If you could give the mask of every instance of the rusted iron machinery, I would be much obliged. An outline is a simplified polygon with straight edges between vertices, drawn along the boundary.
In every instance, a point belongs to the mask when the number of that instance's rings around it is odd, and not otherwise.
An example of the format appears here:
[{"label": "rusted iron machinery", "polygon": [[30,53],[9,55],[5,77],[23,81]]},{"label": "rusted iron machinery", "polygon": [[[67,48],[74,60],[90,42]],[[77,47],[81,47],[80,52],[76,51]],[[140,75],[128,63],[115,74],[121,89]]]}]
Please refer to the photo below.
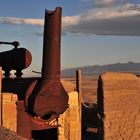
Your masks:
[{"label": "rusted iron machinery", "polygon": [[[46,10],[45,12],[44,31],[43,54],[42,65],[42,76],[37,78],[36,77],[26,78],[20,78],[22,74],[21,73],[22,69],[27,68],[31,62],[31,53],[27,50],[25,48],[23,53],[21,48],[17,48],[18,42],[8,43],[6,44],[11,44],[16,47],[12,50],[0,53],[0,62],[5,72],[5,78],[3,78],[3,92],[10,92],[14,93],[18,95],[17,110],[18,111],[17,118],[17,130],[19,134],[25,137],[29,140],[33,138],[36,140],[40,140],[57,139],[57,135],[55,138],[53,131],[57,131],[58,123],[57,125],[57,120],[60,114],[61,114],[67,109],[68,105],[68,96],[61,83],[60,78],[60,55],[61,33],[61,13],[62,9],[58,6],[54,11],[50,11]],[[9,72],[13,69],[17,71],[17,78],[10,78]],[[11,59],[10,66],[7,61],[7,57]],[[48,132],[49,137],[45,136]],[[50,136],[52,132],[52,137]],[[18,59],[14,58],[18,57]]]},{"label": "rusted iron machinery", "polygon": [[19,44],[20,46],[19,42],[16,41],[12,42],[6,42],[0,41],[0,44],[4,44],[13,45],[14,47],[15,48],[9,51],[1,52],[0,55],[0,66],[2,66],[2,68],[5,72],[5,77],[10,77],[10,71],[12,70],[16,70],[16,75],[17,77],[21,77],[22,75],[22,70],[26,68],[31,64],[32,58],[31,54],[27,49],[23,48],[18,48]]}]

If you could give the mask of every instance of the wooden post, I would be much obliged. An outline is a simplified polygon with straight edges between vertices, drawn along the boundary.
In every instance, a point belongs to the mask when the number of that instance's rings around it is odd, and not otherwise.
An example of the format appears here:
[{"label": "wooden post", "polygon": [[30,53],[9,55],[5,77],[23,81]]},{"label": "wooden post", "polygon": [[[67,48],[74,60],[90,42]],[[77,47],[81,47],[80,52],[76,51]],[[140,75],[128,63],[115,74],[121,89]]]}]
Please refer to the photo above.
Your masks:
[{"label": "wooden post", "polygon": [[2,67],[0,67],[0,94],[2,91]]},{"label": "wooden post", "polygon": [[1,90],[2,84],[2,67],[0,67],[0,125],[2,125],[2,95],[1,97],[2,88]]},{"label": "wooden post", "polygon": [[81,130],[82,128],[82,105],[81,98],[82,94],[81,96],[82,92],[81,83],[81,71],[79,68],[76,72],[76,89],[78,93],[78,97],[79,111],[79,119],[81,126]]},{"label": "wooden post", "polygon": [[81,70],[78,69],[76,72],[76,88],[77,92],[81,94]]}]

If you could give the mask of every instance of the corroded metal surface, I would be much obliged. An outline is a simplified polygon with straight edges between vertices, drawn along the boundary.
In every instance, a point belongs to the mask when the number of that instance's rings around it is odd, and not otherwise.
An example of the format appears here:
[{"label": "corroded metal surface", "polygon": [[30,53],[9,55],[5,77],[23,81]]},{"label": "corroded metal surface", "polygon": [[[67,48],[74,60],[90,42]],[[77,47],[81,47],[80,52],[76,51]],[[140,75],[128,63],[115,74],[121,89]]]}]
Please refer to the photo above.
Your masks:
[{"label": "corroded metal surface", "polygon": [[46,11],[45,14],[44,36],[43,54],[42,77],[37,83],[32,83],[26,93],[26,100],[28,111],[29,112],[36,116],[44,117],[48,114],[54,115],[63,113],[66,110],[68,102],[68,96],[61,83],[60,78],[60,51],[61,21],[61,7],[60,9],[59,7],[54,10],[56,11]]},{"label": "corroded metal surface", "polygon": [[[18,110],[17,116],[18,120],[17,122],[18,128],[17,132],[22,136],[28,139],[28,140],[32,139],[32,131],[35,130],[45,130],[49,128],[50,129],[59,127],[58,126],[57,121],[58,115],[55,115],[47,119],[46,120],[39,117],[34,116],[34,117],[30,114],[25,112],[24,101],[18,101],[17,104],[17,112]],[[40,137],[42,137],[43,133],[42,136],[40,133]]]},{"label": "corroded metal surface", "polygon": [[[17,114],[18,134],[19,134],[25,137],[29,140],[33,139],[32,132],[35,131],[40,131],[44,130],[57,129],[58,125],[57,122],[59,115],[63,113],[67,109],[68,105],[68,96],[60,80],[60,60],[61,56],[60,52],[61,36],[61,8],[57,7],[54,11],[45,11],[45,15],[44,36],[43,50],[42,69],[42,76],[39,78],[14,78],[16,79],[6,78],[3,79],[3,91],[7,91],[12,92],[18,95],[17,110]],[[15,47],[15,49],[1,53],[0,57],[4,54],[7,58],[11,57],[12,61],[9,63],[5,59],[4,67],[5,73],[8,68],[8,73],[11,69],[21,70],[21,68],[26,68],[29,64],[30,57],[28,58],[29,55],[27,50],[23,53],[25,57],[22,58],[22,54],[23,48],[19,48]],[[16,56],[20,57],[16,60],[14,55],[12,57],[13,51]],[[44,132],[38,135],[40,137],[44,135]],[[20,77],[18,73],[16,77]],[[21,61],[24,62],[22,66]],[[15,81],[12,83],[13,80]],[[13,65],[14,62],[14,67]]]}]

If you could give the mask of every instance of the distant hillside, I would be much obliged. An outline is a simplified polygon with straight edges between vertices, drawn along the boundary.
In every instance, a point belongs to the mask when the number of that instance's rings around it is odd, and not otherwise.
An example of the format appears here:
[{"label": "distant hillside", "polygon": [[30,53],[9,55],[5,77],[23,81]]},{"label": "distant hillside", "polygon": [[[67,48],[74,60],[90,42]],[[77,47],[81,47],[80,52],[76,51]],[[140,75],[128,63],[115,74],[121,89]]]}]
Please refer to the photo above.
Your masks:
[{"label": "distant hillside", "polygon": [[115,64],[101,65],[87,66],[75,68],[66,69],[62,70],[62,77],[71,77],[75,76],[75,72],[78,68],[81,69],[82,73],[82,75],[87,76],[98,75],[102,73],[107,71],[111,71],[124,72],[124,71],[129,72],[140,73],[140,63],[129,62],[127,63],[117,63]]}]

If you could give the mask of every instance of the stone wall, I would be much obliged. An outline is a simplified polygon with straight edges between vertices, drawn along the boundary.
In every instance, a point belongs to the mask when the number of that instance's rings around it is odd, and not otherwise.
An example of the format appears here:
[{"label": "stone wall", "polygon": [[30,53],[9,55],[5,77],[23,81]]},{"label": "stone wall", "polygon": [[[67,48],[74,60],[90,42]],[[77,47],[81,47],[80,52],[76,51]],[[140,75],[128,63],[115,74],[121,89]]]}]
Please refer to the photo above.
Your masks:
[{"label": "stone wall", "polygon": [[60,116],[58,120],[58,124],[61,126],[58,129],[58,140],[81,140],[81,122],[79,110],[78,97],[78,93],[76,92],[70,92],[68,93],[69,97],[69,108],[61,115]]},{"label": "stone wall", "polygon": [[[80,114],[81,108],[79,108],[78,93],[74,91],[76,86],[67,82],[62,81],[62,83],[65,89],[68,93],[69,97],[69,106],[67,110],[58,118],[58,125],[59,123],[60,127],[58,127],[58,140],[81,140],[81,119]],[[0,140],[17,140],[24,139],[16,134],[17,130],[17,106],[16,104],[18,99],[16,94],[8,93],[1,93],[2,77],[2,71],[0,67],[0,126]],[[13,132],[14,130],[15,132]]]},{"label": "stone wall", "polygon": [[0,127],[0,140],[28,140],[20,136],[15,132],[1,126]]},{"label": "stone wall", "polygon": [[17,132],[17,111],[16,107],[17,108],[16,104],[17,100],[17,95],[10,93],[4,93],[0,94],[0,111],[1,109],[0,114],[0,124],[5,127],[16,132]]},{"label": "stone wall", "polygon": [[108,72],[100,76],[98,83],[98,112],[100,119],[100,127],[101,125],[100,132],[100,140],[140,140],[140,78],[139,78],[133,74],[127,73],[112,73]]},{"label": "stone wall", "polygon": [[2,70],[0,66],[0,125],[1,125],[7,128],[16,132],[17,130],[17,114],[16,105],[17,99],[17,95],[10,93],[1,93],[2,79]]}]

